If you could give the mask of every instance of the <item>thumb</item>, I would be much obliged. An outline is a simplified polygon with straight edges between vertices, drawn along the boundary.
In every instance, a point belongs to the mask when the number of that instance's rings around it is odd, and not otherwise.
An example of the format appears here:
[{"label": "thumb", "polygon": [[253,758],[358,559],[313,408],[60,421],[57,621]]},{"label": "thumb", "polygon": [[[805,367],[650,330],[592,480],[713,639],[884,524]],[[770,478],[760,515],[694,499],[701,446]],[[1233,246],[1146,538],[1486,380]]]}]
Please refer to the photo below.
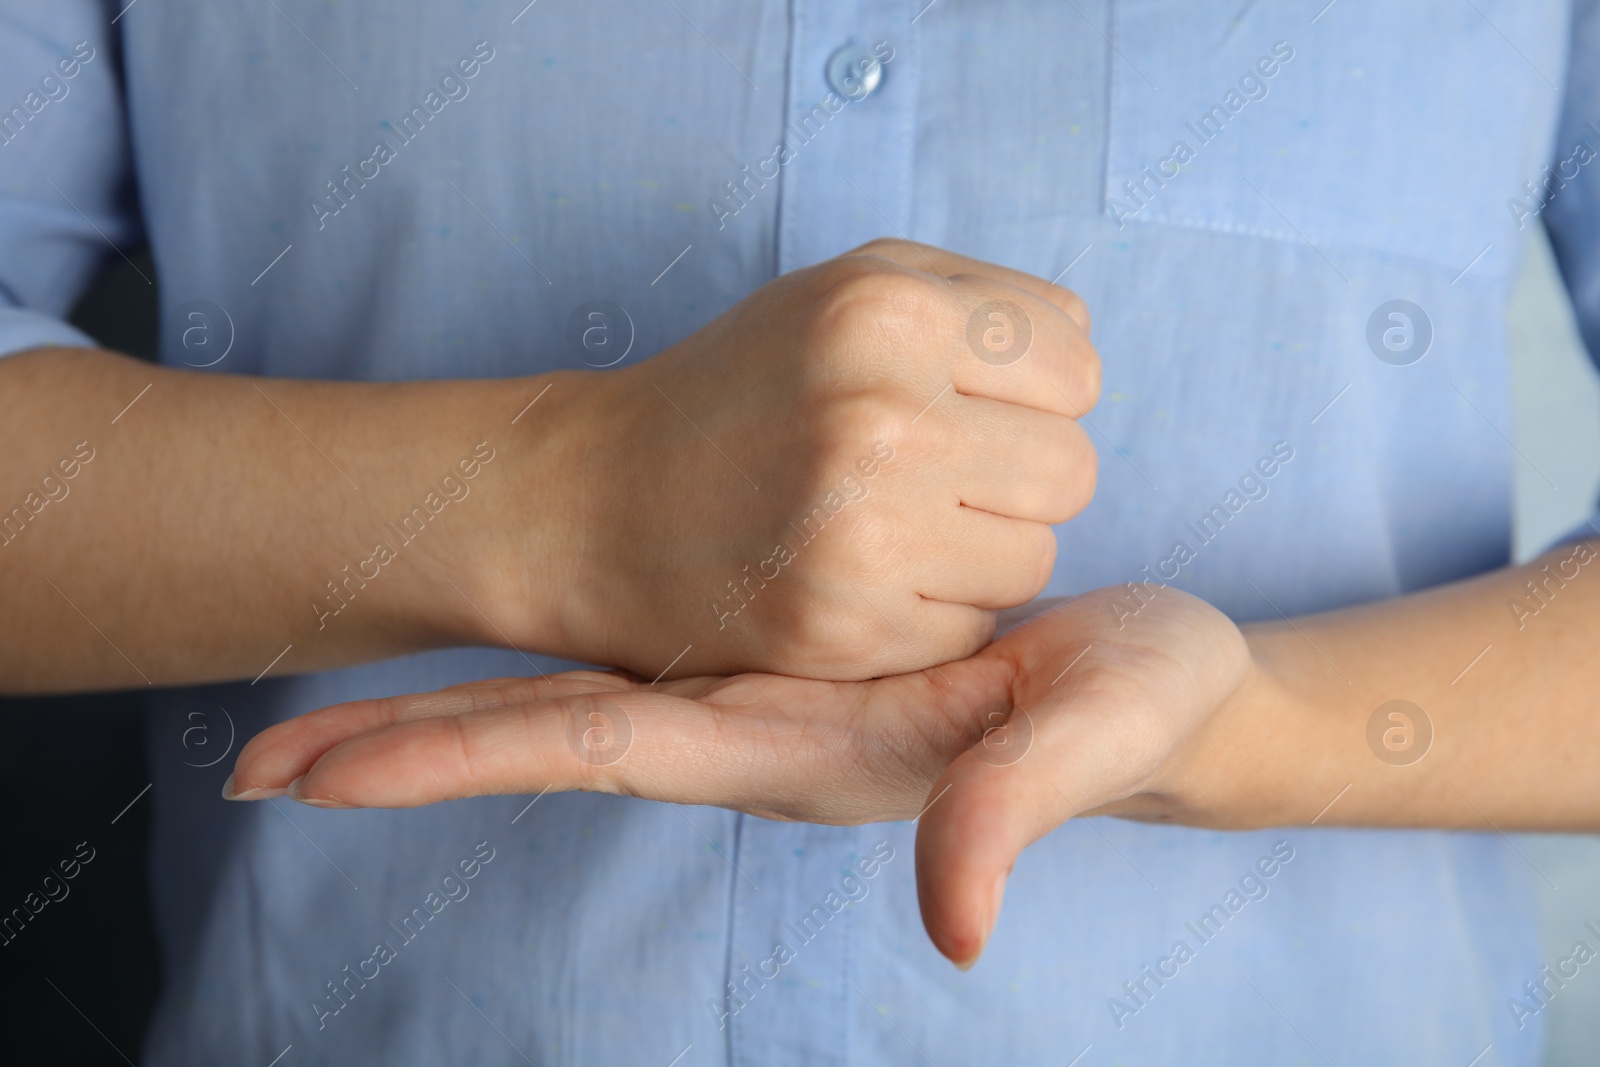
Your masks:
[{"label": "thumb", "polygon": [[916,867],[921,914],[929,936],[940,952],[964,970],[971,967],[983,951],[998,918],[1008,876],[1023,849],[1069,819],[1129,796],[1150,756],[1148,732],[1129,726],[1134,703],[1106,693],[1083,693],[1032,712],[1019,706],[1004,726],[990,729],[981,741],[952,763],[930,793],[933,800],[920,820],[916,846]]},{"label": "thumb", "polygon": [[1031,803],[1016,766],[1032,746],[1032,718],[1020,708],[1004,726],[988,731],[980,742],[953,762],[930,793],[931,802],[920,820],[916,841],[915,864],[920,909],[925,927],[936,949],[965,971],[979,958],[998,918],[1007,879],[1020,852],[1034,839],[1034,820],[1028,816]]}]

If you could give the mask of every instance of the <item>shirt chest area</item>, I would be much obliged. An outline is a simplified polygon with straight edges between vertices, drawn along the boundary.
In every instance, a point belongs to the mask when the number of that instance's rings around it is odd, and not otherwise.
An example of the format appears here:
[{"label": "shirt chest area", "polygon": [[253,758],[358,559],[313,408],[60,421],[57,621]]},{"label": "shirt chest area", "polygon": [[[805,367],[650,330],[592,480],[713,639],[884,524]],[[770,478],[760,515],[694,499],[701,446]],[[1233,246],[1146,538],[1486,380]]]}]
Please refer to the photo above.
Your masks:
[{"label": "shirt chest area", "polygon": [[700,322],[768,278],[887,234],[917,238],[1047,274],[1096,233],[1202,231],[1281,241],[1309,240],[1432,263],[1466,263],[1541,162],[1556,111],[1565,44],[1565,9],[1560,3],[1453,5],[1442,0],[1377,11],[1282,11],[1281,6],[1134,0],[1095,3],[680,0],[679,4],[491,5],[466,1],[379,9],[288,0],[256,11],[196,3],[164,5],[125,32],[131,108],[146,211],[156,232],[246,248],[263,263],[289,242],[340,261],[348,288],[389,268],[370,253],[470,258],[480,249],[511,246],[541,274],[515,283],[650,290],[677,274],[676,315]]}]

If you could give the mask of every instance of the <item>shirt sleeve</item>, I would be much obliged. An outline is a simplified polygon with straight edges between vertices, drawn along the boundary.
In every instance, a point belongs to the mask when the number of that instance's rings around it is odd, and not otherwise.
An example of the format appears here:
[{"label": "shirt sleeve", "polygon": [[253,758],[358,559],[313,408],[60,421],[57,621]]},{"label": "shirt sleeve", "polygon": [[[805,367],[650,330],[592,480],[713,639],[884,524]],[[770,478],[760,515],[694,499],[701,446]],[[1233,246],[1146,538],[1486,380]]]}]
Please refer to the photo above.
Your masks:
[{"label": "shirt sleeve", "polygon": [[44,345],[95,345],[94,341],[63,319],[106,261],[136,247],[142,239],[135,194],[115,20],[121,10],[112,0],[50,0],[46,3],[8,4],[0,14],[0,356]]},{"label": "shirt sleeve", "polygon": [[[1573,307],[1579,334],[1591,358],[1600,366],[1600,61],[1600,0],[1575,0],[1572,10],[1572,29],[1564,104],[1549,170],[1535,186],[1543,185],[1548,204],[1542,216]],[[1600,536],[1600,511],[1570,532],[1562,541]]]}]

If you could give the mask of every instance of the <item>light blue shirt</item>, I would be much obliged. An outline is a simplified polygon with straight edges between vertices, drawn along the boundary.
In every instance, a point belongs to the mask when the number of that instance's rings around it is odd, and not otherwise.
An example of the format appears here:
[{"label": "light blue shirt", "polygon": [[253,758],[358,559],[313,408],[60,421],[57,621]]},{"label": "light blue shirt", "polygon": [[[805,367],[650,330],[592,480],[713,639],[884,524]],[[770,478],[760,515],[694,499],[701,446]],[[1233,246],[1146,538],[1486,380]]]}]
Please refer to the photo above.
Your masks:
[{"label": "light blue shirt", "polygon": [[[350,379],[517,375],[585,364],[569,323],[586,301],[609,300],[631,319],[630,363],[684,337],[773,277],[883,235],[906,235],[1076,287],[1092,307],[1106,385],[1089,422],[1102,459],[1098,497],[1064,528],[1052,593],[1160,575],[1247,620],[1387,597],[1506,563],[1512,483],[1504,308],[1530,226],[1549,225],[1591,350],[1600,350],[1600,164],[1573,162],[1576,143],[1600,148],[1600,13],[1550,0],[1282,3],[646,0],[377,3],[39,0],[0,14],[0,352],[85,340],[59,318],[106,259],[147,238],[160,272],[166,362],[211,365],[201,372]],[[182,736],[196,711],[241,737],[329,702],[533,671],[516,652],[466,649],[305,677],[286,659],[258,682],[161,693],[152,717],[155,888],[167,986],[144,1063],[314,1063],[763,1064],[1460,1064],[1534,1064],[1543,1019],[1523,984],[1541,978],[1529,866],[1497,835],[1304,829],[1234,834],[1097,819],[1069,823],[1024,853],[984,960],[965,975],[935,955],[917,917],[911,824],[826,828],[591,794],[488,798],[407,811],[330,812],[217,798],[232,757],[206,769]],[[829,56],[881,44],[881,84],[863,100],[830,95]]]}]

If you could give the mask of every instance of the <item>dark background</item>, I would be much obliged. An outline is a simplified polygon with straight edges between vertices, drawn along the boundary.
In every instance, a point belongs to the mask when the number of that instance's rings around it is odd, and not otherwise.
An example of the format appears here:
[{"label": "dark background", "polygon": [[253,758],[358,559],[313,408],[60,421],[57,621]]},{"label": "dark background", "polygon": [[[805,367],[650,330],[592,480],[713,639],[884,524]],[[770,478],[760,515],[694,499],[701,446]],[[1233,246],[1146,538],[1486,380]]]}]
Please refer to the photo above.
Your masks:
[{"label": "dark background", "polygon": [[[129,805],[150,781],[146,768],[144,693],[0,700],[0,807],[5,843],[0,855],[0,916],[10,915],[31,891],[43,896],[41,882],[84,841],[95,850],[94,858],[67,884],[69,895],[44,907],[9,943],[0,944],[0,1058],[12,1063],[117,1064],[139,1061],[141,1039],[159,991],[159,966],[150,913],[146,858],[149,836],[150,794]],[[154,360],[157,339],[156,289],[137,273],[156,278],[148,254],[132,254],[137,271],[118,255],[73,313],[72,321],[107,348]]]}]

